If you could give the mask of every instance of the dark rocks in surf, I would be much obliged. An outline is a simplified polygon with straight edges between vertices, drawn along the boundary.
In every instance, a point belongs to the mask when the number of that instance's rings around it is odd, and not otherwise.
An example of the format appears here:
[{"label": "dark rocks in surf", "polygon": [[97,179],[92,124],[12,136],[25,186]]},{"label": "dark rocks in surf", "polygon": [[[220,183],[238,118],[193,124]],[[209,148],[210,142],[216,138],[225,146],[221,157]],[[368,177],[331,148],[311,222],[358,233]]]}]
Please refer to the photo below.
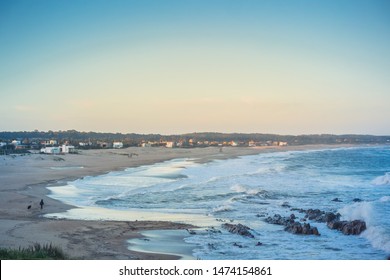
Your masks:
[{"label": "dark rocks in surf", "polygon": [[338,198],[335,198],[331,201],[336,202],[341,202],[343,201]]},{"label": "dark rocks in surf", "polygon": [[186,229],[187,232],[191,235],[196,235],[196,232],[195,231],[190,229]]},{"label": "dark rocks in surf", "polygon": [[249,232],[250,228],[244,225],[240,224],[234,224],[224,223],[226,224],[222,224],[222,227],[231,233],[240,235],[252,238],[254,238],[254,236],[250,231]]},{"label": "dark rocks in surf", "polygon": [[222,232],[221,231],[216,229],[213,227],[210,228],[205,230],[208,232],[215,234],[221,234]]},{"label": "dark rocks in surf", "polygon": [[331,212],[326,212],[322,218],[321,217],[321,222],[323,222],[327,223],[332,221],[339,220],[341,215],[338,213],[335,214]]},{"label": "dark rocks in surf", "polygon": [[335,220],[327,223],[327,226],[331,229],[338,230],[342,232],[343,234],[348,235],[358,235],[362,232],[367,229],[365,221],[360,220],[348,221],[341,221]]},{"label": "dark rocks in surf", "polygon": [[295,222],[285,227],[285,231],[286,231],[290,232],[294,234],[313,235],[320,235],[318,229],[315,227],[311,227],[309,223],[304,223],[302,224],[298,222]]},{"label": "dark rocks in surf", "polygon": [[301,224],[300,222],[296,222],[295,219],[296,218],[294,214],[291,214],[290,217],[283,217],[278,214],[276,214],[272,217],[270,216],[265,219],[266,223],[281,225],[285,227],[284,230],[294,234],[313,235],[320,235],[318,229],[315,227],[311,227],[310,224],[306,223]]},{"label": "dark rocks in surf", "polygon": [[305,218],[311,220],[315,220],[320,219],[321,216],[325,214],[325,212],[318,209],[309,209],[305,211],[306,215],[305,214]]},{"label": "dark rocks in surf", "polygon": [[351,201],[356,202],[361,202],[364,200],[357,198],[355,198]]},{"label": "dark rocks in surf", "polygon": [[287,208],[291,208],[291,206],[287,203],[289,202],[282,202],[284,203],[280,206]]},{"label": "dark rocks in surf", "polygon": [[339,220],[340,216],[340,213],[326,212],[319,209],[306,209],[308,210],[302,209],[298,209],[294,208],[294,210],[299,212],[300,213],[305,213],[304,219],[302,219],[303,221],[310,220],[317,222],[326,223],[335,220]]},{"label": "dark rocks in surf", "polygon": [[294,219],[290,216],[291,217],[283,217],[281,216],[282,215],[276,214],[272,217],[270,216],[265,219],[266,222],[272,224],[274,224],[286,226],[292,223],[294,223]]}]

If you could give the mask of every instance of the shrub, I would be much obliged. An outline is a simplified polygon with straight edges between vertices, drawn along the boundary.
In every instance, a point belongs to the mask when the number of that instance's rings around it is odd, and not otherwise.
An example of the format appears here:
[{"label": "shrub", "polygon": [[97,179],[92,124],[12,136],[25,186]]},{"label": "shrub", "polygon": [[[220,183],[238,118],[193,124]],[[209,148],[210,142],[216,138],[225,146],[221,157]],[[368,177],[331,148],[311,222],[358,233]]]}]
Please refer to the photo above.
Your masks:
[{"label": "shrub", "polygon": [[51,245],[53,244],[48,244],[42,245],[38,243],[33,244],[35,245],[26,248],[12,249],[0,248],[0,259],[5,260],[5,259],[22,260],[29,260],[42,259],[51,260],[49,259],[56,260],[63,260],[67,258],[63,252],[61,248]]}]

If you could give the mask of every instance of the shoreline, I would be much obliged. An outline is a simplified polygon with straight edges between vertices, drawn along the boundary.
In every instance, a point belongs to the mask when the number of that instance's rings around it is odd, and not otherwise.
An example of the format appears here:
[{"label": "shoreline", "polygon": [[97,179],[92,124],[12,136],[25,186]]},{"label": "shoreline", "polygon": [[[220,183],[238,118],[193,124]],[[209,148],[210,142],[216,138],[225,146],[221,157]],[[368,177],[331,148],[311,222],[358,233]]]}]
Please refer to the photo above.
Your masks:
[{"label": "shoreline", "polygon": [[[258,154],[268,152],[294,151],[354,147],[360,147],[355,145],[309,145],[307,146],[268,147],[245,148],[237,147],[224,147],[221,153],[218,147],[183,149],[151,148],[129,148],[117,150],[87,150],[75,155],[48,155],[34,154],[13,156],[9,155],[0,157],[0,181],[2,182],[0,190],[0,232],[1,240],[0,247],[7,248],[27,247],[35,243],[50,244],[61,247],[66,254],[72,259],[179,259],[179,256],[166,254],[146,253],[128,250],[126,244],[127,240],[141,237],[141,231],[169,229],[170,230],[191,228],[193,225],[158,220],[148,221],[115,221],[63,219],[54,219],[43,217],[43,215],[64,212],[78,207],[72,206],[46,196],[51,192],[46,188],[64,185],[68,182],[88,176],[96,176],[114,171],[124,170],[128,168],[148,165],[179,158],[192,158],[199,163],[204,163],[214,160],[222,160],[241,156]],[[43,197],[45,204],[42,211],[38,204]],[[31,205],[31,209],[27,209],[27,205]]]}]

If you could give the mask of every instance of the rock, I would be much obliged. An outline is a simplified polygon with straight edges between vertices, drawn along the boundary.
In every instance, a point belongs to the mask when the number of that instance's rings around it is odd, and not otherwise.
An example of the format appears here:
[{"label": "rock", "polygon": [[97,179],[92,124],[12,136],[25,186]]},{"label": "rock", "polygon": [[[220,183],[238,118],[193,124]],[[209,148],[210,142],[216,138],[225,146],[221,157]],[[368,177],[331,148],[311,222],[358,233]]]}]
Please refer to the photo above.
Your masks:
[{"label": "rock", "polygon": [[272,217],[270,217],[270,216],[265,219],[266,222],[272,224],[282,225],[286,226],[294,222],[294,219],[284,217],[280,216],[282,215],[276,214]]},{"label": "rock", "polygon": [[189,234],[192,235],[196,235],[196,232],[194,230],[186,229]]},{"label": "rock", "polygon": [[265,221],[272,224],[282,225],[285,226],[284,230],[294,234],[315,235],[320,235],[317,228],[315,227],[311,227],[309,223],[304,223],[303,225],[299,222],[295,221],[296,218],[294,214],[291,214],[290,217],[283,217],[278,214],[276,214],[272,217],[268,217]]},{"label": "rock", "polygon": [[354,220],[354,221],[346,223],[343,227],[342,230],[343,234],[348,235],[358,235],[365,230],[366,230],[366,224],[364,221],[360,220]]},{"label": "rock", "polygon": [[311,227],[310,224],[306,223],[302,224],[298,222],[294,222],[294,223],[286,227],[285,230],[294,234],[313,235],[320,235],[318,229],[315,227]]},{"label": "rock", "polygon": [[301,234],[303,230],[301,223],[297,222],[296,222],[292,224],[287,226],[286,228],[285,226],[285,231],[292,232],[290,233],[297,234]]},{"label": "rock", "polygon": [[358,198],[354,198],[353,201],[354,202],[362,202],[362,200]]},{"label": "rock", "polygon": [[223,233],[219,230],[218,230],[213,227],[212,227],[208,229],[206,229],[206,231],[211,233],[218,234]]},{"label": "rock", "polygon": [[289,208],[292,207],[287,203],[289,202],[283,202],[284,203],[280,206],[284,207]]},{"label": "rock", "polygon": [[340,230],[342,228],[343,224],[343,222],[335,220],[332,221],[328,222],[327,221],[327,226],[331,229]]},{"label": "rock", "polygon": [[319,231],[318,231],[317,227],[312,227],[312,234],[315,235],[320,235]]},{"label": "rock", "polygon": [[338,220],[339,220],[340,216],[340,214],[339,213],[335,214],[331,212],[326,212],[323,217],[322,221],[320,222],[323,222],[327,223],[331,221]]},{"label": "rock", "polygon": [[325,212],[318,209],[309,209],[305,211],[307,212],[306,213],[305,218],[306,218],[310,220],[316,220],[320,218],[321,216],[325,214]]},{"label": "rock", "polygon": [[226,223],[222,225],[222,227],[232,233],[248,237],[253,238],[254,238],[254,236],[250,231],[249,232],[250,228],[244,225],[240,224],[232,224]]},{"label": "rock", "polygon": [[331,201],[336,202],[341,202],[343,201],[338,198],[335,198]]},{"label": "rock", "polygon": [[257,242],[255,246],[262,246],[263,244],[264,243],[258,242]]},{"label": "rock", "polygon": [[331,229],[340,230],[343,234],[348,235],[358,235],[366,229],[366,224],[365,222],[361,220],[347,221],[339,221],[335,220],[327,223],[327,226]]},{"label": "rock", "polygon": [[300,220],[302,221],[306,221],[306,219],[311,220],[313,220],[317,222],[323,222],[323,223],[332,221],[333,220],[338,220],[340,216],[340,214],[336,214],[332,212],[325,212],[319,209],[311,209],[305,210],[301,209],[300,208],[301,212],[306,213],[305,217],[302,219]]}]

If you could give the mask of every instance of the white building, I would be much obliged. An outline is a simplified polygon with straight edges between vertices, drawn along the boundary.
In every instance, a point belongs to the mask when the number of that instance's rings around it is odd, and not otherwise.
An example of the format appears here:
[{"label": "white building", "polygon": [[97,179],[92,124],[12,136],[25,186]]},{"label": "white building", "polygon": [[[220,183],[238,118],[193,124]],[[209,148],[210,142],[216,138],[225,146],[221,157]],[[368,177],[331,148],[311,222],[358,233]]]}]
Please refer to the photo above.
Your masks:
[{"label": "white building", "polygon": [[14,140],[10,143],[13,144],[15,146],[21,145],[21,141],[17,140]]},{"label": "white building", "polygon": [[118,149],[123,148],[123,143],[121,142],[113,142],[113,148],[114,148]]},{"label": "white building", "polygon": [[75,151],[75,147],[70,145],[62,145],[61,148],[61,152],[64,153],[73,153]]},{"label": "white building", "polygon": [[47,154],[60,154],[61,152],[61,148],[59,147],[45,147],[47,148],[43,148],[39,151],[42,153]]},{"label": "white building", "polygon": [[152,147],[152,144],[150,143],[142,143],[141,145],[143,148],[148,147]]}]

